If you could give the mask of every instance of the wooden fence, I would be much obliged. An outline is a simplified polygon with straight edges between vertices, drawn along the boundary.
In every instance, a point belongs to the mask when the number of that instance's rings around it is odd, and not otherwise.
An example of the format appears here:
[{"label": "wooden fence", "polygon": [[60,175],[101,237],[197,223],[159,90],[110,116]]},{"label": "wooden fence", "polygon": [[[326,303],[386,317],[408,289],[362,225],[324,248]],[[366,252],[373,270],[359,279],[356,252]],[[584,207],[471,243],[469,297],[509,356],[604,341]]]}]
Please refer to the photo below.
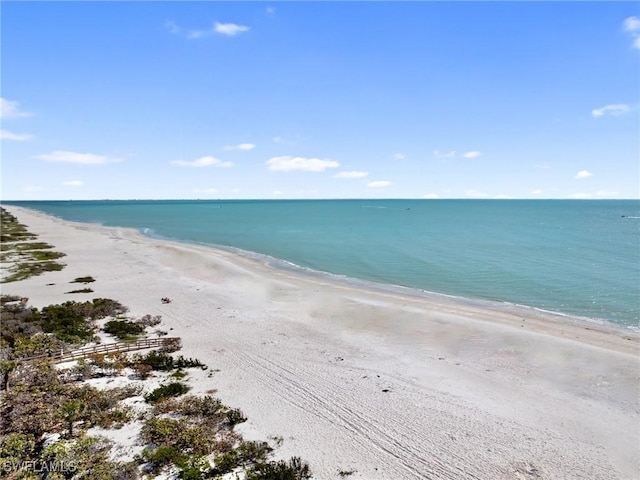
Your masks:
[{"label": "wooden fence", "polygon": [[167,337],[163,338],[147,338],[138,340],[131,342],[121,342],[91,346],[69,351],[65,351],[51,352],[51,354],[39,355],[20,359],[21,362],[29,362],[48,359],[55,363],[59,363],[86,358],[92,355],[104,355],[112,353],[122,353],[151,348],[169,348],[173,350],[179,349],[181,344],[179,337]]}]

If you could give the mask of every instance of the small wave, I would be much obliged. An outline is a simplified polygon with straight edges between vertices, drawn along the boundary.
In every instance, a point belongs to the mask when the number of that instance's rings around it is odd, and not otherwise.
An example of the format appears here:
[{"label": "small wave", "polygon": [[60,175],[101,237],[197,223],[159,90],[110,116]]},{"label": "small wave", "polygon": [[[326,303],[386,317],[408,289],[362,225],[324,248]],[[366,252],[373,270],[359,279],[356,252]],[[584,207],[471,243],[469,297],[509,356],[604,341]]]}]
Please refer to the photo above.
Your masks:
[{"label": "small wave", "polygon": [[369,208],[382,209],[386,209],[389,207],[383,206],[377,206],[365,205],[361,205],[361,208]]}]

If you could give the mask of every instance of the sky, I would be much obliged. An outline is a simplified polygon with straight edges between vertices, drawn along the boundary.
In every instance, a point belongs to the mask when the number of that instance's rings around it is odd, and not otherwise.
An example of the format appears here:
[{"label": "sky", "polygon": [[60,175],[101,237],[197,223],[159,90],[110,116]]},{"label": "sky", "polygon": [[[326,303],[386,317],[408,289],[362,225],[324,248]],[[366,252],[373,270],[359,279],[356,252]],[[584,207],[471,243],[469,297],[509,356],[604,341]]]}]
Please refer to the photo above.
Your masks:
[{"label": "sky", "polygon": [[415,198],[640,198],[640,8],[633,2],[243,2],[4,2],[1,9],[1,200],[138,199]]}]

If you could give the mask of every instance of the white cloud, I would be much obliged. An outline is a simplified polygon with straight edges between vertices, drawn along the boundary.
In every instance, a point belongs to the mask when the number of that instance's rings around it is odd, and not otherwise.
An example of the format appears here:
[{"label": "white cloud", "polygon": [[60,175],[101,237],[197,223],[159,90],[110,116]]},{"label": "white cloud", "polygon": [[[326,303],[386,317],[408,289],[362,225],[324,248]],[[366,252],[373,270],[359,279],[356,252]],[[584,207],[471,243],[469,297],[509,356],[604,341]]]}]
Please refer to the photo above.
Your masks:
[{"label": "white cloud", "polygon": [[627,18],[623,21],[623,28],[627,31],[640,31],[640,18],[632,16]]},{"label": "white cloud", "polygon": [[62,183],[62,185],[67,186],[77,187],[85,185],[84,184],[84,182],[80,180],[70,180],[72,181],[67,181]]},{"label": "white cloud", "polygon": [[240,33],[248,31],[250,27],[231,23],[220,23],[216,22],[214,26],[215,32],[221,34],[229,36],[234,36]]},{"label": "white cloud", "polygon": [[436,150],[432,153],[438,158],[454,158],[456,155],[456,151],[452,150],[448,152],[441,152],[438,150]]},{"label": "white cloud", "polygon": [[339,173],[333,176],[336,178],[346,179],[359,178],[363,178],[369,176],[368,172],[358,171],[344,171]]},{"label": "white cloud", "polygon": [[208,36],[212,35],[214,33],[214,29],[209,29],[211,30],[191,30],[186,33],[186,38],[191,39],[199,39]]},{"label": "white cloud", "polygon": [[546,163],[542,163],[544,164],[537,164],[536,163],[535,168],[542,169],[550,169],[552,168],[550,164]]},{"label": "white cloud", "polygon": [[55,151],[48,154],[37,155],[35,158],[42,160],[54,162],[77,163],[75,164],[93,165],[120,162],[122,159],[87,153],[80,153],[68,151]]},{"label": "white cloud", "polygon": [[268,166],[269,170],[278,171],[287,171],[298,170],[314,172],[321,172],[329,168],[336,168],[340,166],[339,162],[333,160],[327,159],[310,158],[286,156],[281,156],[277,157],[273,157],[266,162]]},{"label": "white cloud", "polygon": [[272,139],[274,143],[279,143],[283,142],[283,138],[280,136],[274,136],[276,137],[272,137],[274,138]]},{"label": "white cloud", "polygon": [[23,188],[24,191],[29,193],[41,191],[43,190],[43,188],[39,186],[27,186]]},{"label": "white cloud", "polygon": [[4,98],[0,97],[0,118],[14,118],[30,116],[32,114],[25,112],[21,111],[19,107],[19,103],[14,101],[10,101]]},{"label": "white cloud", "polygon": [[278,196],[283,195],[284,192],[283,192],[279,190],[275,190],[271,193],[274,195]]},{"label": "white cloud", "polygon": [[632,45],[634,49],[635,48],[640,49],[640,18],[632,16],[633,17],[627,17],[623,22],[623,29],[628,32],[629,32],[633,39],[634,40]]},{"label": "white cloud", "polygon": [[223,147],[225,151],[226,150],[237,150],[248,151],[253,149],[257,146],[255,144],[247,143],[243,143],[236,145],[232,145]]},{"label": "white cloud", "polygon": [[582,179],[587,178],[592,176],[593,174],[586,170],[581,170],[583,171],[579,171],[574,177],[574,179]]},{"label": "white cloud", "polygon": [[32,138],[32,135],[28,134],[18,134],[11,132],[7,130],[0,130],[0,139],[5,140],[20,141],[24,141],[28,140]]},{"label": "white cloud", "polygon": [[383,188],[388,186],[392,183],[388,181],[372,181],[367,184],[368,187],[373,188]]},{"label": "white cloud", "polygon": [[471,151],[464,154],[463,155],[464,158],[466,158],[470,159],[479,157],[482,154],[478,151]]},{"label": "white cloud", "polygon": [[225,162],[211,156],[206,156],[190,161],[177,160],[170,163],[182,167],[206,167],[213,166],[223,168],[228,168],[233,166],[233,162]]},{"label": "white cloud", "polygon": [[626,104],[610,104],[597,109],[592,110],[592,116],[595,118],[599,118],[605,115],[613,115],[611,116],[621,115],[630,112],[630,106]]},{"label": "white cloud", "polygon": [[165,28],[172,34],[179,34],[182,30],[181,28],[172,21],[166,21],[165,24]]},{"label": "white cloud", "polygon": [[195,189],[194,192],[196,193],[213,194],[218,193],[218,189],[214,188],[208,188],[204,189]]},{"label": "white cloud", "polygon": [[397,153],[393,155],[394,159],[398,160],[402,160],[406,158],[406,155],[402,153]]},{"label": "white cloud", "polygon": [[465,191],[465,195],[468,197],[483,198],[489,196],[485,193],[474,189],[470,189]]},{"label": "white cloud", "polygon": [[436,199],[440,198],[438,194],[434,193],[430,193],[423,195],[423,197],[421,198],[428,199]]},{"label": "white cloud", "polygon": [[275,14],[276,10],[275,7],[269,6],[268,6],[265,11],[266,11],[267,15],[271,15]]},{"label": "white cloud", "polygon": [[[234,36],[250,30],[250,27],[231,23],[223,23],[215,22],[211,28],[204,30],[186,30],[184,36],[189,39],[198,39],[203,38],[217,34],[228,36]],[[184,30],[172,21],[167,21],[165,24],[165,28],[172,34],[181,34]]]},{"label": "white cloud", "polygon": [[612,191],[598,190],[595,195],[598,197],[615,197],[619,195],[620,194],[616,191]]},{"label": "white cloud", "polygon": [[539,195],[543,193],[542,190],[538,189],[537,189],[530,192],[534,195]]}]

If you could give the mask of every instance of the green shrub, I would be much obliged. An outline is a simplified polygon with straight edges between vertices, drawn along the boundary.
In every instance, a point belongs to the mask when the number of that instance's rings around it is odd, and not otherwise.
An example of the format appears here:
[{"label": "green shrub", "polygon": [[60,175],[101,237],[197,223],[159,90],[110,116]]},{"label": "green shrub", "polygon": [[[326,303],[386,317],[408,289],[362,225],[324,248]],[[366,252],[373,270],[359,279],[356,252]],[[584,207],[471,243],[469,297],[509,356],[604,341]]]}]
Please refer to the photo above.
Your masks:
[{"label": "green shrub", "polygon": [[42,327],[45,332],[49,333],[53,333],[60,339],[67,342],[72,343],[80,341],[87,341],[93,337],[93,331],[82,310],[82,306],[74,302],[65,302],[64,304],[47,306],[42,309]]},{"label": "green shrub", "polygon": [[67,292],[65,292],[66,294],[85,293],[91,293],[94,291],[90,288],[84,288],[82,289],[78,289]]},{"label": "green shrub", "polygon": [[111,320],[106,323],[103,330],[107,333],[113,335],[119,339],[123,340],[132,338],[144,332],[144,327],[138,324],[127,321],[119,320]]},{"label": "green shrub", "polygon": [[236,408],[237,409],[230,409],[226,414],[226,418],[228,425],[232,428],[237,424],[245,422],[247,419],[241,410]]},{"label": "green shrub", "polygon": [[163,352],[159,352],[154,350],[145,355],[138,354],[134,356],[132,363],[137,364],[145,364],[150,366],[153,370],[162,371],[168,371],[174,368],[173,364],[175,359],[168,354]]},{"label": "green shrub", "polygon": [[89,316],[93,319],[99,319],[111,316],[116,317],[114,316],[122,315],[128,312],[128,308],[117,301],[111,299],[99,298],[95,298],[92,302],[92,308]]},{"label": "green shrub", "polygon": [[50,251],[44,251],[32,250],[30,256],[35,260],[40,261],[44,261],[55,260],[62,257],[66,256],[66,254],[60,252]]},{"label": "green shrub", "polygon": [[175,359],[173,364],[174,368],[179,368],[177,369],[186,368],[192,368],[199,367],[204,370],[208,369],[203,363],[196,359],[190,358],[186,359],[184,356],[180,356]]},{"label": "green shrub", "polygon": [[206,370],[206,366],[196,359],[191,358],[187,359],[182,356],[174,358],[164,351],[156,351],[154,350],[145,355],[136,354],[131,363],[134,364],[146,364],[152,367],[153,370],[160,371],[169,371],[175,369],[179,369],[199,367]]},{"label": "green shrub", "polygon": [[145,396],[145,400],[149,403],[154,403],[166,398],[176,397],[184,394],[188,392],[190,388],[186,385],[179,382],[172,382],[172,383],[158,387],[150,393]]},{"label": "green shrub", "polygon": [[292,457],[288,462],[282,461],[260,462],[255,465],[247,472],[246,479],[249,480],[305,480],[311,478],[311,473],[308,464],[304,462],[298,457]]},{"label": "green shrub", "polygon": [[149,471],[157,476],[164,467],[172,465],[181,465],[186,463],[188,456],[182,452],[175,446],[162,445],[153,449],[145,448],[142,453],[143,460],[149,463]]},{"label": "green shrub", "polygon": [[12,273],[2,281],[6,283],[23,280],[30,277],[40,275],[43,273],[51,271],[59,271],[63,269],[65,265],[59,263],[54,261],[44,261],[36,263],[20,263],[8,269]]},{"label": "green shrub", "polygon": [[0,474],[10,474],[12,466],[33,458],[36,444],[35,439],[32,435],[17,433],[10,433],[0,437]]},{"label": "green shrub", "polygon": [[180,435],[185,426],[179,421],[174,419],[154,417],[146,421],[140,432],[140,436],[143,441],[148,444],[158,445],[176,445]]},{"label": "green shrub", "polygon": [[86,277],[78,277],[69,283],[90,283],[95,282],[95,279],[93,277],[89,276],[84,276]]}]

